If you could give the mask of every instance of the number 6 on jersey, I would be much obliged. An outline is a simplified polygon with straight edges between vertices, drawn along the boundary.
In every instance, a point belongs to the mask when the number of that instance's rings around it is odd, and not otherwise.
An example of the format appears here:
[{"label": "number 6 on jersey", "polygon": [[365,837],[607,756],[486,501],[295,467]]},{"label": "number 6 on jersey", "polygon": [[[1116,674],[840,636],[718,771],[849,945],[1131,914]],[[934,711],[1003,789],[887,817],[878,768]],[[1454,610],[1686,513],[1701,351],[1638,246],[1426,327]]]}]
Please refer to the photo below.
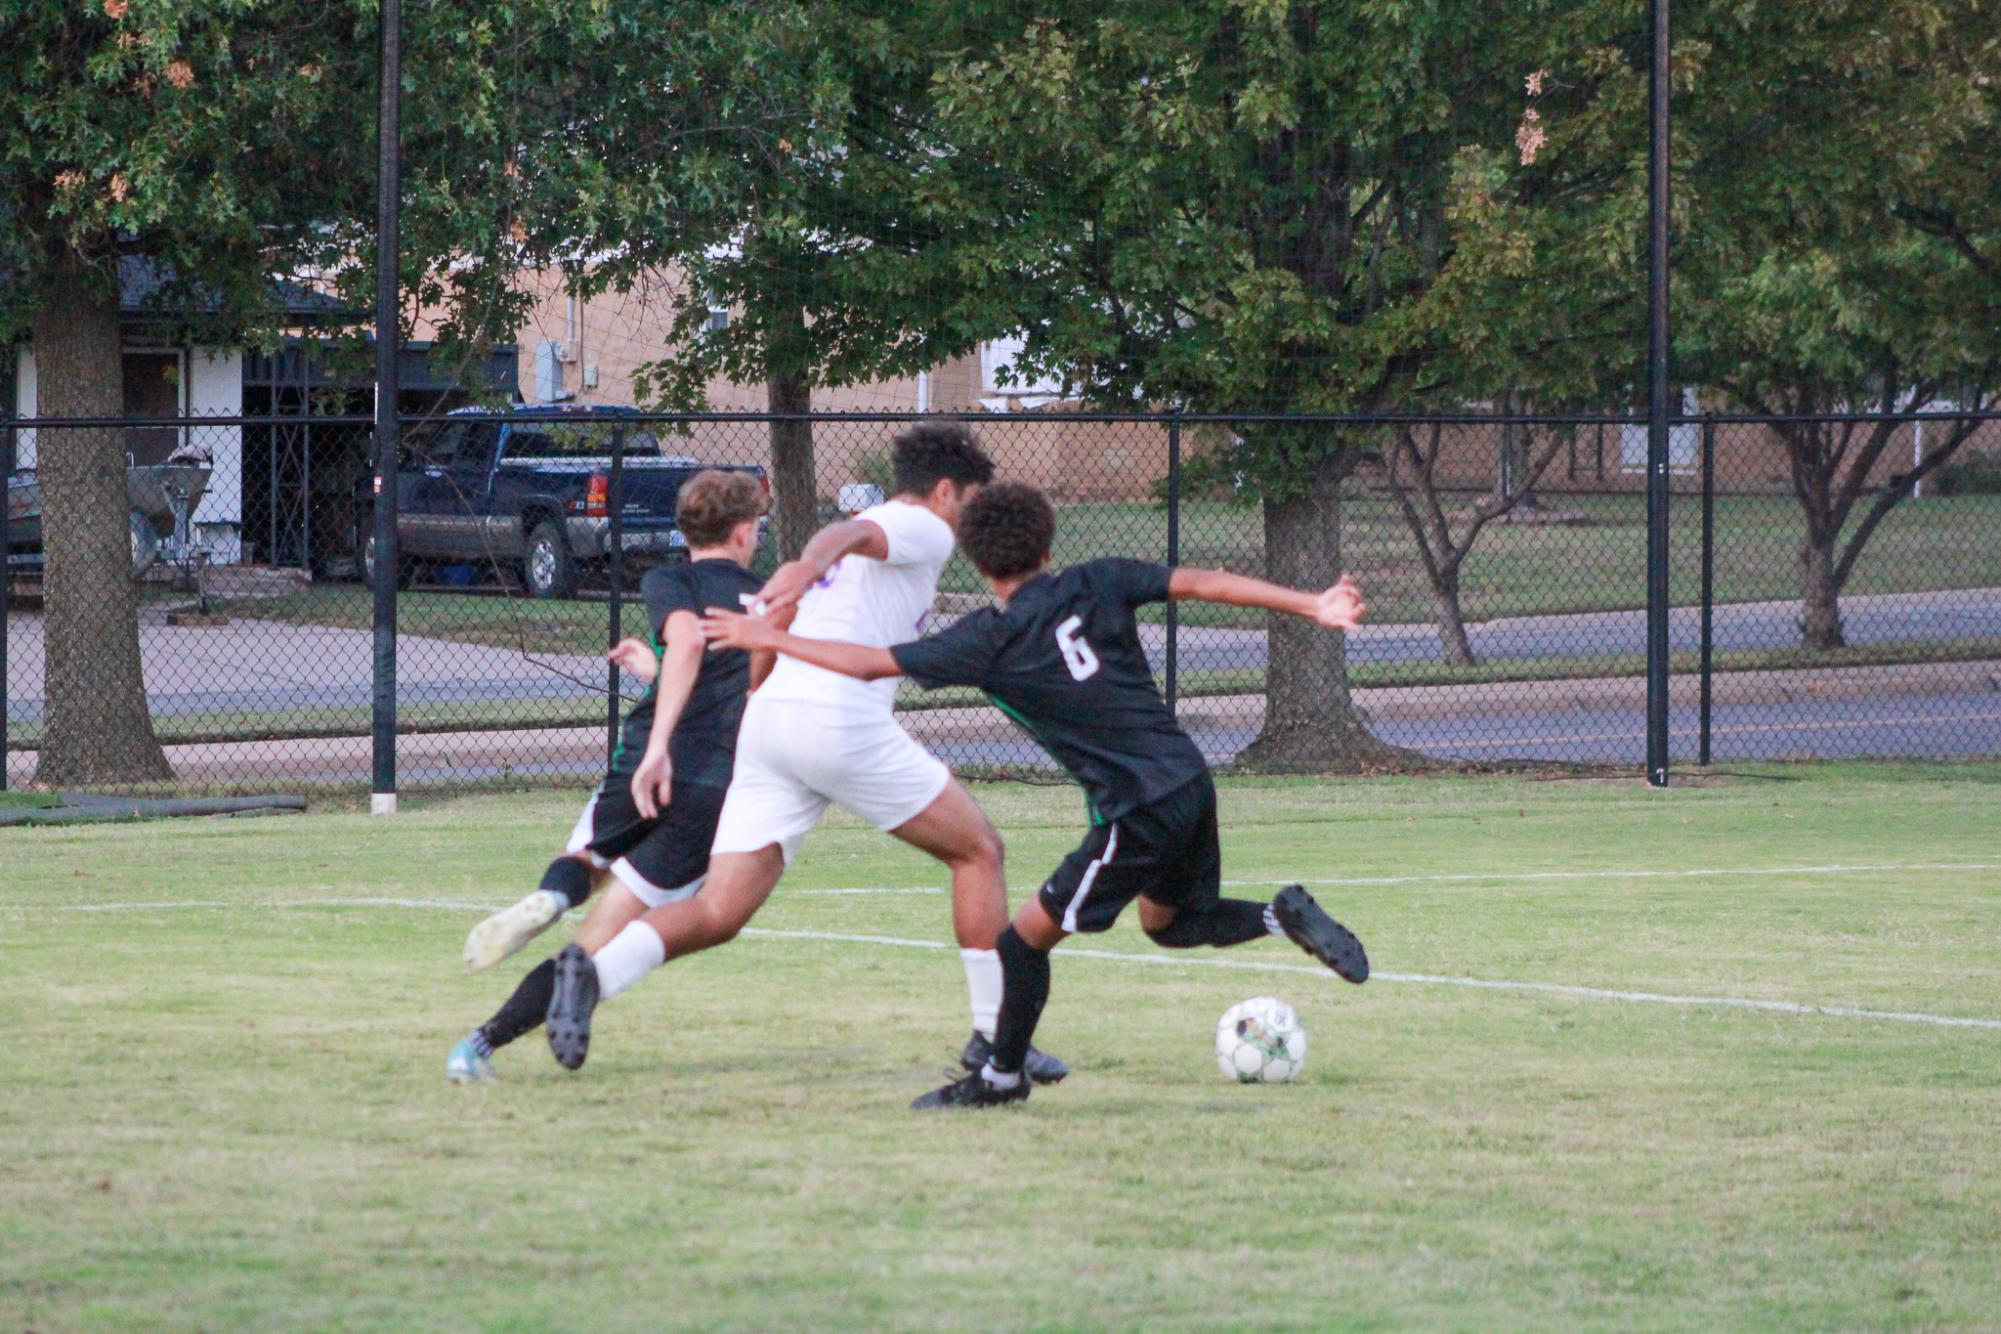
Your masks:
[{"label": "number 6 on jersey", "polygon": [[1069,671],[1074,679],[1081,682],[1091,677],[1099,670],[1100,662],[1090,645],[1079,635],[1082,625],[1082,617],[1074,614],[1057,627],[1055,637]]}]

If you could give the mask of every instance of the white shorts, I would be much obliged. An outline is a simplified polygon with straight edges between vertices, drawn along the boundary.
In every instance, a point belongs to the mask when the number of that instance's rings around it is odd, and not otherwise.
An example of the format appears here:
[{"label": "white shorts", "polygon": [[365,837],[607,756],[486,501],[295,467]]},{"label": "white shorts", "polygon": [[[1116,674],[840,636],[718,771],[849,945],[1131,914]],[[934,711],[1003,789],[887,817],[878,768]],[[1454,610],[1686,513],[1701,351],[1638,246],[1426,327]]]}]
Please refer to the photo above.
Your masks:
[{"label": "white shorts", "polygon": [[951,783],[949,770],[906,733],[889,713],[863,713],[845,705],[753,697],[745,710],[738,737],[733,781],[725,798],[712,849],[714,854],[755,852],[776,843],[789,864],[806,834],[819,822],[830,804],[837,804],[884,831],[898,828],[926,810]]}]

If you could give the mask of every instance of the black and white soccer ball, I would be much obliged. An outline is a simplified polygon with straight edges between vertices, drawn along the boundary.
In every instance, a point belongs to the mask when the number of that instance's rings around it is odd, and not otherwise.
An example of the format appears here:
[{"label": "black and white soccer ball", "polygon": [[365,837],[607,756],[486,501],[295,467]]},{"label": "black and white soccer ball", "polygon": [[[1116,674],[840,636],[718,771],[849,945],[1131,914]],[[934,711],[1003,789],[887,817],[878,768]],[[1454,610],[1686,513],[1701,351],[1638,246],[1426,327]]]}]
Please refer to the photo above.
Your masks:
[{"label": "black and white soccer ball", "polygon": [[1240,1002],[1226,1011],[1219,1021],[1214,1041],[1218,1064],[1224,1075],[1243,1083],[1281,1083],[1293,1080],[1304,1066],[1307,1049],[1307,1034],[1292,1006],[1273,997],[1259,997]]}]

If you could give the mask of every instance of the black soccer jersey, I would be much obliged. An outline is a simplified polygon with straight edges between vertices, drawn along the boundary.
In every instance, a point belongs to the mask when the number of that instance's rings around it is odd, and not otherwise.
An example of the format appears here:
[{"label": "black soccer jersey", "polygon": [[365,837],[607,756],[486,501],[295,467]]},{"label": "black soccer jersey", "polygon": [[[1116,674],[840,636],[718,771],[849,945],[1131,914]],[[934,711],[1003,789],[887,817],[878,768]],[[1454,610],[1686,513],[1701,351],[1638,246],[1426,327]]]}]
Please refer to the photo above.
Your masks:
[{"label": "black soccer jersey", "polygon": [[[727,788],[732,776],[735,744],[749,686],[749,654],[738,649],[704,652],[695,683],[669,744],[675,783]],[[677,610],[700,615],[711,606],[741,611],[761,587],[761,579],[731,561],[718,558],[656,568],[645,574],[641,589],[656,653],[663,649],[665,621]],[[651,687],[626,716],[612,766],[613,773],[630,772],[643,756],[653,723],[656,689]]]},{"label": "black soccer jersey", "polygon": [[1134,607],[1167,599],[1170,571],[1166,566],[1124,558],[1105,558],[1036,577],[1017,589],[1005,608],[974,612],[935,636],[896,646],[890,651],[905,674],[926,689],[958,684],[980,687],[1083,786],[1097,819],[1110,820],[1178,789],[1206,772],[1206,762],[1161,699],[1140,641]]}]

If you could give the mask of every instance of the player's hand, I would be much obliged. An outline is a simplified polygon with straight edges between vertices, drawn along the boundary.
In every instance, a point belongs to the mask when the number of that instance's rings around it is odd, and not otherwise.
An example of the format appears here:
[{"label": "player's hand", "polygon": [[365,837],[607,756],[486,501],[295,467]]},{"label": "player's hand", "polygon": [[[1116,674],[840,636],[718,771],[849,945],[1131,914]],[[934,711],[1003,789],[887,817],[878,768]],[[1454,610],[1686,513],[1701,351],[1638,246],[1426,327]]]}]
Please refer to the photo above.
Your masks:
[{"label": "player's hand", "polygon": [[710,608],[701,622],[702,633],[710,649],[731,649],[754,650],[771,648],[775,637],[775,628],[768,621],[719,608]]},{"label": "player's hand", "polygon": [[1348,630],[1358,626],[1367,609],[1360,590],[1350,577],[1344,574],[1339,581],[1317,597],[1313,618],[1324,628]]},{"label": "player's hand", "polygon": [[656,751],[649,747],[635,771],[630,786],[636,808],[643,819],[654,820],[671,803],[672,765],[670,756],[664,751]]},{"label": "player's hand", "polygon": [[794,560],[779,566],[765,583],[758,596],[768,614],[794,605],[825,574],[823,570],[806,561]]},{"label": "player's hand", "polygon": [[659,661],[650,644],[636,637],[629,636],[622,639],[607,652],[607,659],[618,666],[621,670],[648,685],[652,685],[658,676]]}]

